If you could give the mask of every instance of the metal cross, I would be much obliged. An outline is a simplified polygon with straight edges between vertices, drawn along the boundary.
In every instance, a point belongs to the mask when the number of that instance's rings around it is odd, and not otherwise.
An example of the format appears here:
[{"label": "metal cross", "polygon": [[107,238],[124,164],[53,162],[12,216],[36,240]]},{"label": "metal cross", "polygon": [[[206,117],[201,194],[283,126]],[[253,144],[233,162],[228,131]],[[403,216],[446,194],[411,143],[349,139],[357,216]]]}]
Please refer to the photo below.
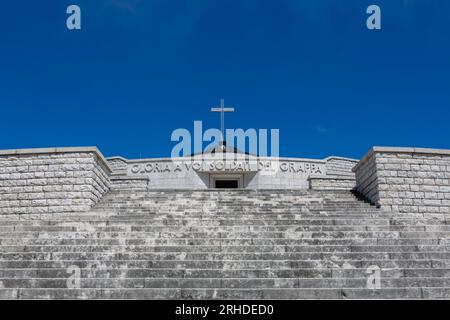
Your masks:
[{"label": "metal cross", "polygon": [[224,118],[225,112],[233,112],[236,110],[233,108],[229,107],[225,107],[224,99],[221,99],[220,106],[221,107],[215,107],[211,108],[211,112],[220,112],[221,114],[221,128],[223,143],[225,139],[225,129]]}]

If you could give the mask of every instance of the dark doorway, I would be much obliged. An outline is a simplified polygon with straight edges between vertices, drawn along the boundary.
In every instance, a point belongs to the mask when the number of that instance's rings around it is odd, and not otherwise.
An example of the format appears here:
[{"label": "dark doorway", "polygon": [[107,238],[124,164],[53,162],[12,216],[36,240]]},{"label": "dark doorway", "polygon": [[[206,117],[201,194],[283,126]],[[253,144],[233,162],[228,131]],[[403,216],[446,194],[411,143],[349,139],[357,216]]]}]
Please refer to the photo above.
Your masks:
[{"label": "dark doorway", "polygon": [[238,187],[238,180],[216,180],[215,183],[215,188],[233,189],[237,189]]}]

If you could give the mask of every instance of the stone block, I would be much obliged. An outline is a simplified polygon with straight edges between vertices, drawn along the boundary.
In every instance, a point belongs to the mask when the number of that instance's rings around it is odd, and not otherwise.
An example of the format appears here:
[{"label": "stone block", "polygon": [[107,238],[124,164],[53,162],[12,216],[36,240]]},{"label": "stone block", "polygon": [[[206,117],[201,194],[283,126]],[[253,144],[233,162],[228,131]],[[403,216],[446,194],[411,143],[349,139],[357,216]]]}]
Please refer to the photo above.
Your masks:
[{"label": "stone block", "polygon": [[[10,208],[15,212],[25,213],[33,211],[32,206],[41,207],[46,199],[67,199],[58,203],[69,203],[71,198],[76,199],[76,204],[80,204],[71,207],[75,209],[86,208],[85,204],[92,201],[90,194],[83,202],[79,194],[73,192],[76,185],[96,195],[97,200],[109,190],[109,176],[111,172],[106,161],[96,148],[48,148],[46,149],[28,149],[0,151],[0,161],[1,165],[0,178],[0,202],[4,197],[1,188],[5,188],[11,192],[18,195],[17,199],[22,200],[15,205],[27,207],[22,208],[16,207]],[[99,187],[95,194],[90,186],[94,186],[96,183]],[[92,180],[98,174],[98,178]]]}]

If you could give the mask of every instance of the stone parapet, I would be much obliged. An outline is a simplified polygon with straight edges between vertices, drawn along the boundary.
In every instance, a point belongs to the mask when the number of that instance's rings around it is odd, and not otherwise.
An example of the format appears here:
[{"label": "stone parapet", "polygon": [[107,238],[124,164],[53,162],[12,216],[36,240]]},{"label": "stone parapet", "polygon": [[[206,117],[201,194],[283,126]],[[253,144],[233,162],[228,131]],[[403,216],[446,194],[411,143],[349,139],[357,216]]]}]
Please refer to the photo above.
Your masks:
[{"label": "stone parapet", "polygon": [[127,173],[127,159],[117,156],[115,157],[110,157],[106,159],[110,167],[113,172],[113,174],[122,175],[126,175]]},{"label": "stone parapet", "polygon": [[111,180],[111,190],[148,190],[149,178],[144,176],[145,177],[137,177],[115,176],[117,177],[112,176],[110,180]]},{"label": "stone parapet", "polygon": [[0,150],[0,214],[23,214],[88,211],[110,188],[109,176],[111,171],[108,163],[98,149],[94,147],[82,147],[78,148],[51,148],[8,150]]},{"label": "stone parapet", "polygon": [[450,150],[414,148],[373,147],[368,153],[353,169],[356,175],[357,190],[375,204],[387,210],[404,213],[432,213],[445,214],[450,213]]},{"label": "stone parapet", "polygon": [[331,190],[329,191],[336,190],[351,190],[355,188],[356,184],[354,177],[331,176],[323,177],[316,177],[312,176],[309,178],[310,188],[312,190]]},{"label": "stone parapet", "polygon": [[357,164],[358,164],[358,160],[347,158],[332,156],[325,159],[326,163],[327,175],[332,176],[342,176],[355,178],[355,174],[352,171],[353,167]]}]

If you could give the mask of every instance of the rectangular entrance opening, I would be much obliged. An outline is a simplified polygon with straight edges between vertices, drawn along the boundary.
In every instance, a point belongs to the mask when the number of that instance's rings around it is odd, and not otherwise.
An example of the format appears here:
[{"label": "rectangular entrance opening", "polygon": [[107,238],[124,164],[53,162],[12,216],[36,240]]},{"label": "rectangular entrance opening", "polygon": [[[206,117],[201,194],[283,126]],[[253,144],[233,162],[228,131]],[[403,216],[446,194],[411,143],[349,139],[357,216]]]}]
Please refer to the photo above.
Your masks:
[{"label": "rectangular entrance opening", "polygon": [[215,180],[215,188],[228,189],[237,189],[239,186],[238,180]]}]

